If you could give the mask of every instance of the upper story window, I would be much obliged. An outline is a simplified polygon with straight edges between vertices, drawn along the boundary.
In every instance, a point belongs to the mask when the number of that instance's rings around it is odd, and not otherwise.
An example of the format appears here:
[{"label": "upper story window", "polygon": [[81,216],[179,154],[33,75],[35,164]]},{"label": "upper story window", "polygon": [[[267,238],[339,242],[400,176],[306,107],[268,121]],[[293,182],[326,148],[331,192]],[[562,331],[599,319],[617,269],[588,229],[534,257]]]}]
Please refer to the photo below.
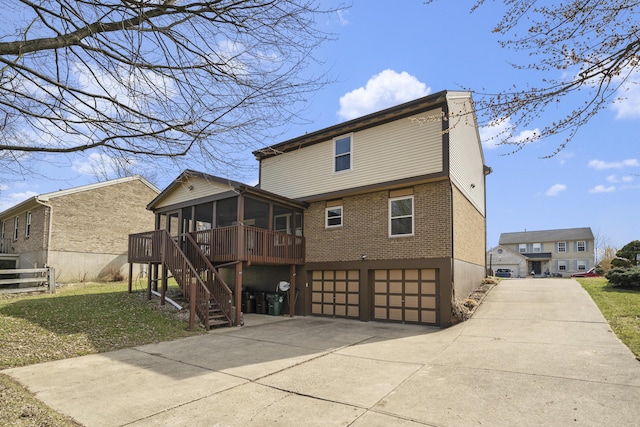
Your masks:
[{"label": "upper story window", "polygon": [[527,245],[525,244],[519,244],[518,247],[518,252],[521,253],[525,253],[527,250]]},{"label": "upper story window", "polygon": [[566,242],[557,242],[557,252],[562,253],[567,252],[567,246]]},{"label": "upper story window", "polygon": [[586,241],[578,241],[577,244],[577,252],[586,252]]},{"label": "upper story window", "polygon": [[31,212],[27,212],[26,214],[25,231],[25,237],[29,237],[30,235],[31,228],[32,214]]},{"label": "upper story window", "polygon": [[540,243],[534,243],[533,242],[532,247],[533,252],[541,252],[542,250],[542,244]]},{"label": "upper story window", "polygon": [[350,170],[352,169],[352,139],[351,135],[347,135],[334,139],[334,172],[338,172]]},{"label": "upper story window", "polygon": [[18,232],[19,222],[19,218],[16,216],[14,219],[14,233],[13,240],[18,240]]},{"label": "upper story window", "polygon": [[340,227],[343,225],[343,206],[332,206],[334,207],[329,207],[325,209],[325,228]]},{"label": "upper story window", "polygon": [[410,236],[414,234],[414,219],[413,196],[398,197],[389,199],[389,234],[391,237],[398,236]]}]

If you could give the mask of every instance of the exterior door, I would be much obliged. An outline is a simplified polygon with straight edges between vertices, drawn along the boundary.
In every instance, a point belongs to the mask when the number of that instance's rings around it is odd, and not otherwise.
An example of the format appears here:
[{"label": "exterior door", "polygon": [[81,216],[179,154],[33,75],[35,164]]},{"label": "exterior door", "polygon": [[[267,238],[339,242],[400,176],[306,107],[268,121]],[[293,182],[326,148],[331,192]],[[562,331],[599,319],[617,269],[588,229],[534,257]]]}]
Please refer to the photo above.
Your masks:
[{"label": "exterior door", "polygon": [[374,320],[392,321],[406,323],[437,324],[436,269],[393,269],[391,270],[376,270],[373,275],[374,303],[373,316]]},{"label": "exterior door", "polygon": [[312,314],[336,317],[359,318],[359,270],[328,270],[324,271],[312,271]]}]

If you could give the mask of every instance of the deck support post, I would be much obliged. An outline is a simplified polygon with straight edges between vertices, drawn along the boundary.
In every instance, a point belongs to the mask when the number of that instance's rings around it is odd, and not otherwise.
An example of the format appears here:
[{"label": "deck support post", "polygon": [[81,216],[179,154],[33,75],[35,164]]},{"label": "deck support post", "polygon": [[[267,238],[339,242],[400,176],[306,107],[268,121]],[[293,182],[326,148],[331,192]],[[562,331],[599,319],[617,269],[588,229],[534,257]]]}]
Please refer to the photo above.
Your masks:
[{"label": "deck support post", "polygon": [[[168,270],[166,266],[167,265],[163,263],[162,270],[162,279],[160,297],[160,305],[165,305],[165,302],[166,290],[168,286]],[[157,286],[157,280],[156,282],[156,288]]]},{"label": "deck support post", "polygon": [[235,289],[234,293],[235,307],[235,313],[234,326],[240,326],[241,313],[242,295],[242,274],[243,262],[240,262],[235,265]]},{"label": "deck support post", "polygon": [[129,263],[129,268],[128,287],[128,293],[132,293],[132,281],[133,267],[133,263]]},{"label": "deck support post", "polygon": [[290,317],[295,316],[295,300],[296,290],[295,292],[296,286],[296,265],[291,263],[290,268],[290,276],[289,281],[290,285],[289,292],[289,311]]},{"label": "deck support post", "polygon": [[149,274],[147,274],[147,300],[151,300],[151,296],[152,284],[153,276],[151,273],[152,264],[150,263],[149,262],[148,268]]}]

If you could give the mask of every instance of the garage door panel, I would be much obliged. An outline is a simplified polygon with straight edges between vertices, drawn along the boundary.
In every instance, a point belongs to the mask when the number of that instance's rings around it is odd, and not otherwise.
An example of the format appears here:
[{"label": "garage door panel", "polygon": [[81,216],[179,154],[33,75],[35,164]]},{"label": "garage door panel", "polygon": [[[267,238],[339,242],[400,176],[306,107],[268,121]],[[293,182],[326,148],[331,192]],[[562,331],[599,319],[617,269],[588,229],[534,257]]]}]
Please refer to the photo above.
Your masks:
[{"label": "garage door panel", "polygon": [[435,269],[409,269],[403,270],[396,269],[392,270],[376,270],[373,274],[373,279],[374,294],[373,299],[374,307],[373,312],[375,320],[385,320],[418,323],[435,324],[437,320],[436,311],[437,313],[436,282],[437,273]]},{"label": "garage door panel", "polygon": [[404,303],[406,308],[418,308],[419,306],[419,297],[417,296],[405,296]]},{"label": "garage door panel", "polygon": [[312,274],[313,279],[311,301],[312,299],[312,314],[342,317],[358,317],[360,297],[359,292],[359,270],[328,270],[324,271],[314,271]]}]

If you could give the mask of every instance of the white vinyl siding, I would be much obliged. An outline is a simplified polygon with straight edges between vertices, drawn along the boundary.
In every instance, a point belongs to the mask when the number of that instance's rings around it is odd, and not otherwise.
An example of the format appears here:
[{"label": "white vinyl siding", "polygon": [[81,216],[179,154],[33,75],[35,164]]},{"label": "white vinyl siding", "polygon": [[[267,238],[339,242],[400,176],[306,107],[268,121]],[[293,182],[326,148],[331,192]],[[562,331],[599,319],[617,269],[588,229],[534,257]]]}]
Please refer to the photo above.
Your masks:
[{"label": "white vinyl siding", "polygon": [[406,178],[437,173],[443,170],[442,136],[440,119],[419,124],[415,121],[424,116],[439,116],[441,110],[437,109],[409,118],[400,119],[389,123],[353,133],[352,142],[352,170],[348,174],[334,173],[334,143],[332,139],[290,152],[264,159],[261,163],[261,189],[292,198],[301,198]]},{"label": "white vinyl siding", "polygon": [[180,185],[177,186],[158,203],[154,208],[160,208],[194,200],[228,191],[232,191],[233,187],[221,184],[217,182],[207,180],[199,177],[193,177]]},{"label": "white vinyl siding", "polygon": [[475,115],[469,94],[465,92],[451,92],[447,96],[451,117],[448,124],[449,130],[450,172],[452,181],[482,215],[486,212],[484,199],[485,191],[484,162],[480,139],[477,131]]}]

